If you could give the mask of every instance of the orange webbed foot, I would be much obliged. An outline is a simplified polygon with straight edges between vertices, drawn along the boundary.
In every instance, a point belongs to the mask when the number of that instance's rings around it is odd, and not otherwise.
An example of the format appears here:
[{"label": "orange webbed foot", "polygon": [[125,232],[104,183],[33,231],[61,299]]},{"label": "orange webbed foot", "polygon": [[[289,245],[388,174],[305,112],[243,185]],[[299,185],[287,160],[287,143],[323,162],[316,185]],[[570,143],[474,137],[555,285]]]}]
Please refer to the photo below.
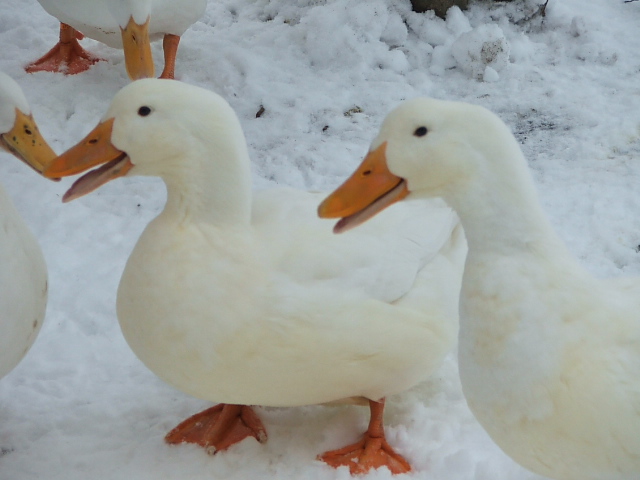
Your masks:
[{"label": "orange webbed foot", "polygon": [[77,41],[84,36],[72,27],[61,23],[60,28],[60,41],[47,53],[39,59],[24,68],[28,73],[32,73],[40,71],[57,72],[61,72],[65,74],[76,74],[88,70],[92,65],[101,60],[87,52]]},{"label": "orange webbed foot", "polygon": [[372,437],[365,433],[362,439],[354,444],[335,450],[327,452],[317,458],[333,467],[348,466],[352,475],[365,473],[372,469],[375,469],[386,466],[394,474],[406,473],[411,471],[410,465],[402,456],[395,452],[385,439]]},{"label": "orange webbed foot", "polygon": [[266,430],[258,417],[251,407],[243,405],[219,404],[191,417],[181,423],[165,436],[165,441],[170,444],[195,443],[206,449],[209,455],[224,450],[248,437],[254,437],[258,442],[263,443],[267,440]]},{"label": "orange webbed foot", "polygon": [[378,402],[370,401],[371,417],[369,428],[360,441],[348,446],[321,454],[318,458],[333,467],[348,466],[352,475],[363,474],[370,470],[386,466],[394,474],[406,473],[411,471],[411,465],[389,445],[385,438],[382,417],[384,401]]}]

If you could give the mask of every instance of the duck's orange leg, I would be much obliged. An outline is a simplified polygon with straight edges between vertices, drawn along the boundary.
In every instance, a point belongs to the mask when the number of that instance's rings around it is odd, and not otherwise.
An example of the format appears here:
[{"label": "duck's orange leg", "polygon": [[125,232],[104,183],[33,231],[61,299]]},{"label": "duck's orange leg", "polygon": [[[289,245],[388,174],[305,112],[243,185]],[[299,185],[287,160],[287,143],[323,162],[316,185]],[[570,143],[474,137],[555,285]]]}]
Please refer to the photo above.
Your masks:
[{"label": "duck's orange leg", "polygon": [[87,70],[92,65],[102,59],[93,56],[83,49],[77,40],[83,38],[82,34],[67,24],[60,23],[60,37],[59,41],[49,52],[39,59],[24,68],[28,73],[32,73],[40,71],[57,72],[61,72],[65,74],[76,74]]},{"label": "duck's orange leg", "polygon": [[369,426],[362,439],[354,444],[322,454],[318,458],[333,467],[348,466],[351,474],[364,474],[370,470],[385,466],[389,468],[392,474],[406,473],[412,470],[409,463],[388,444],[385,438],[383,420],[384,399],[379,402],[369,401],[371,413]]},{"label": "duck's orange leg", "polygon": [[163,43],[164,59],[165,63],[163,71],[159,78],[168,79],[174,79],[176,56],[180,40],[180,36],[171,34],[165,34],[163,38]]},{"label": "duck's orange leg", "polygon": [[165,436],[165,441],[170,444],[195,443],[205,448],[210,455],[223,450],[251,435],[261,443],[264,443],[267,439],[266,431],[261,421],[250,406],[227,404],[218,404],[191,417],[181,423]]}]

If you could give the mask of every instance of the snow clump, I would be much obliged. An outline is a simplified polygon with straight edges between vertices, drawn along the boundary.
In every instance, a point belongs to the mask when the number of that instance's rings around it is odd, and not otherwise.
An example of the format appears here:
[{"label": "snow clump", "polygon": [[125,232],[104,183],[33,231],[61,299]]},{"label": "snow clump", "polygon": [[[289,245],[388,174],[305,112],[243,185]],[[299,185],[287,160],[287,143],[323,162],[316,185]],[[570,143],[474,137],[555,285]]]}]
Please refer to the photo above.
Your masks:
[{"label": "snow clump", "polygon": [[[509,63],[510,46],[501,28],[494,24],[484,24],[466,33],[461,34],[455,41],[451,48],[451,53],[457,64],[462,70],[473,78],[481,80],[496,81],[498,73],[506,67]],[[486,72],[490,72],[489,78],[484,78]]]}]

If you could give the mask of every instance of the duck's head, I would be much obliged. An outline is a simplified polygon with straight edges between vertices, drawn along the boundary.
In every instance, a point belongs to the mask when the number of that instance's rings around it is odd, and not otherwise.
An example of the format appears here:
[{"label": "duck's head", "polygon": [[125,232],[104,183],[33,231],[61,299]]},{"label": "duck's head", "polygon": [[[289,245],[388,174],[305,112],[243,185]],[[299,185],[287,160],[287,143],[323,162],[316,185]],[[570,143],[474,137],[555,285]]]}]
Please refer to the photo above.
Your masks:
[{"label": "duck's head", "polygon": [[15,81],[0,71],[0,148],[9,152],[40,173],[57,156],[41,135],[31,113],[29,105],[20,87]]},{"label": "duck's head", "polygon": [[318,207],[318,215],[323,218],[342,218],[333,229],[337,234],[359,225],[390,205],[408,197],[442,197],[449,201],[459,192],[469,188],[472,182],[478,182],[480,177],[494,168],[487,168],[492,161],[505,157],[505,148],[519,149],[509,130],[500,119],[484,108],[464,103],[444,101],[427,98],[418,98],[404,102],[387,116],[365,159],[354,173]]},{"label": "duck's head", "polygon": [[[246,149],[240,125],[232,109],[221,97],[210,91],[178,81],[162,79],[144,79],[133,82],[118,92],[99,124],[82,140],[54,160],[44,172],[45,177],[54,178],[74,175],[99,166],[76,181],[62,199],[66,202],[87,194],[109,181],[125,175],[140,175],[159,176],[166,180],[192,174],[196,177],[202,165],[216,152],[223,159],[227,149]],[[219,170],[224,171],[225,165],[217,164]]]}]

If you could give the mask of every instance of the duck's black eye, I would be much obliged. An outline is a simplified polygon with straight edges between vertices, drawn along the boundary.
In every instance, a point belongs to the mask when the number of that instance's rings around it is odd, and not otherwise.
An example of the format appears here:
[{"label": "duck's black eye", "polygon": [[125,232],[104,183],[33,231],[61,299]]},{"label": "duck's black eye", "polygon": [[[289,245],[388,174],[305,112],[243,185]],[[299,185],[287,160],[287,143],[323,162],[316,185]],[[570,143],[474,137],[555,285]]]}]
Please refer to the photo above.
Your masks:
[{"label": "duck's black eye", "polygon": [[418,137],[422,137],[426,135],[428,133],[428,129],[426,127],[422,126],[420,127],[419,127],[414,131],[414,135]]},{"label": "duck's black eye", "polygon": [[143,106],[139,108],[138,113],[141,116],[146,116],[150,114],[151,112],[151,108],[147,106]]}]

